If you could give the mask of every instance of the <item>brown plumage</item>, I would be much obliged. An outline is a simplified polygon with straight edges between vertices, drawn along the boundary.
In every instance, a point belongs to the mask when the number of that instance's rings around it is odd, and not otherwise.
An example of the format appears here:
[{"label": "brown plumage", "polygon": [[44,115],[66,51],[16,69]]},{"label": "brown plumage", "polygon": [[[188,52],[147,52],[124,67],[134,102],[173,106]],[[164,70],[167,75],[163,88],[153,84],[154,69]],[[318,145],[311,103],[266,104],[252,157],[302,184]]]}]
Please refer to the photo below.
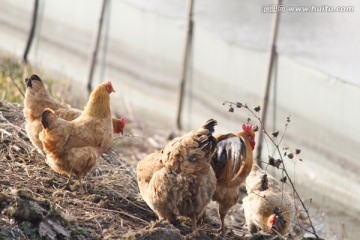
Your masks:
[{"label": "brown plumage", "polygon": [[193,227],[193,231],[197,231],[196,222],[196,218],[204,213],[204,209],[210,201],[215,189],[216,183],[216,178],[213,170],[210,165],[210,160],[216,149],[216,140],[212,135],[216,121],[210,118],[199,130],[192,131],[181,137],[173,139],[162,151],[151,154],[139,162],[137,166],[137,179],[141,195],[152,210],[157,214],[160,219],[166,219],[173,222],[177,216],[186,216],[192,218]]},{"label": "brown plumage", "polygon": [[[49,108],[53,110],[56,116],[69,121],[73,120],[78,117],[79,117],[82,112],[81,110],[74,108],[67,104],[62,103],[51,97],[39,76],[33,75],[29,78],[25,79],[26,85],[27,86],[25,95],[24,104],[24,109],[23,111],[26,121],[25,129],[29,138],[32,143],[37,149],[42,150],[43,148],[41,141],[39,139],[39,133],[42,131],[41,116],[42,113],[45,108]],[[122,133],[125,123],[124,119],[119,119],[113,118],[112,124],[114,133]]]},{"label": "brown plumage", "polygon": [[217,153],[213,156],[211,164],[216,174],[217,181],[216,190],[212,199],[219,203],[218,211],[221,222],[221,228],[219,229],[224,235],[225,231],[224,219],[229,209],[237,203],[239,196],[239,187],[241,183],[245,181],[246,177],[249,175],[253,162],[253,150],[255,142],[254,140],[255,134],[251,126],[243,125],[243,132],[235,134],[230,133],[228,134],[215,136],[218,141],[217,148]]},{"label": "brown plumage", "polygon": [[295,209],[293,200],[289,193],[283,191],[282,187],[276,179],[261,169],[258,165],[254,164],[250,173],[246,180],[246,187],[248,196],[243,199],[243,201],[246,223],[250,232],[254,233],[261,229],[271,234],[279,234],[283,235],[286,234],[293,220]]},{"label": "brown plumage", "polygon": [[71,121],[67,121],[55,115],[52,109],[46,108],[41,115],[41,121],[43,129],[38,136],[43,145],[44,150],[46,154],[48,165],[55,171],[59,173],[65,173],[69,175],[69,183],[74,174],[79,178],[81,190],[82,189],[81,178],[91,171],[95,166],[97,158],[111,146],[113,130],[111,123],[110,100],[110,93],[114,91],[110,82],[97,86],[91,94],[88,102],[84,110],[79,117]]}]

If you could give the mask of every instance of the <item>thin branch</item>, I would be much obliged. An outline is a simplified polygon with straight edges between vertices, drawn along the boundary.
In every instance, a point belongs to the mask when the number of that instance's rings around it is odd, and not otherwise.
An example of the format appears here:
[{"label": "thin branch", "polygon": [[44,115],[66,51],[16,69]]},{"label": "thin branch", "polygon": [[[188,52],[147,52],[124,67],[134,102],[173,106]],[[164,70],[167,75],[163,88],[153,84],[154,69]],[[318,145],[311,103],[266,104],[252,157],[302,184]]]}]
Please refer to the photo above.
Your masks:
[{"label": "thin branch", "polygon": [[25,98],[25,96],[23,92],[22,91],[11,77],[8,77],[13,83],[19,91],[24,98]]},{"label": "thin branch", "polygon": [[149,222],[146,221],[133,215],[127,213],[123,211],[114,210],[103,208],[88,206],[87,206],[88,208],[95,209],[108,212],[123,214],[124,215],[137,220],[144,223],[148,224]]},{"label": "thin branch", "polygon": [[[315,238],[319,238],[317,234],[309,214],[309,212],[299,194],[295,187],[295,186],[290,177],[285,167],[285,166],[281,152],[278,146],[276,146],[276,148],[280,156],[281,161],[282,159],[283,170],[285,173],[294,191],[306,213],[308,218],[310,222],[310,224],[313,230],[313,234],[317,237]],[[273,138],[272,140],[271,138],[267,132],[265,130],[266,137],[267,135],[274,144]]]}]

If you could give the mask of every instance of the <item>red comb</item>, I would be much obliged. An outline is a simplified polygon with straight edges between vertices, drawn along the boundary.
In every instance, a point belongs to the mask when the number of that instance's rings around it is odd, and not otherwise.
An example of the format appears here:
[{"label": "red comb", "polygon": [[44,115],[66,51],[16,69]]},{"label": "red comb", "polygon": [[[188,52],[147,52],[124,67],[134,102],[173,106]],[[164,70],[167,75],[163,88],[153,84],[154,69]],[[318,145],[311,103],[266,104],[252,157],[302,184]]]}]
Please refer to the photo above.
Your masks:
[{"label": "red comb", "polygon": [[277,219],[276,215],[273,215],[270,220],[270,224],[273,225],[277,224],[276,223],[276,217]]},{"label": "red comb", "polygon": [[252,131],[252,125],[248,125],[244,124],[243,123],[242,128],[244,132],[248,132]]},{"label": "red comb", "polygon": [[117,123],[118,127],[117,125],[117,131],[113,132],[117,134],[122,133],[123,135],[123,131],[125,127],[125,119],[123,118],[119,119],[116,120],[118,120]]}]

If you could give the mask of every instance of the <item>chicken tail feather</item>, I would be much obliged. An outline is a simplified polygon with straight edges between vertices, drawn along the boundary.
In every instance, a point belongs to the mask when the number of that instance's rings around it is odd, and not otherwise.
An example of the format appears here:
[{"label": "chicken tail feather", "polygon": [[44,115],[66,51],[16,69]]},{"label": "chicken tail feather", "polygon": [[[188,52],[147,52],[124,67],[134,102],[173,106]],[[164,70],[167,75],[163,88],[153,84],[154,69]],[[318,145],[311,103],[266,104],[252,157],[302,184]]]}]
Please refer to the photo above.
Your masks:
[{"label": "chicken tail feather", "polygon": [[32,89],[32,81],[40,81],[41,83],[41,80],[39,76],[35,74],[33,74],[30,78],[26,78],[25,81],[27,87],[31,87]]},{"label": "chicken tail feather", "polygon": [[56,117],[53,110],[48,108],[45,108],[41,116],[41,120],[42,124],[45,129],[49,129],[50,127],[51,121],[56,118]]},{"label": "chicken tail feather", "polygon": [[215,172],[217,176],[218,180],[224,181],[228,184],[233,181],[237,180],[238,176],[244,171],[244,161],[246,158],[246,149],[244,141],[240,138],[236,136],[219,141],[217,146],[218,148],[217,154],[213,156],[212,165]]},{"label": "chicken tail feather", "polygon": [[217,125],[217,121],[213,119],[209,119],[202,127],[205,129],[209,130],[210,133],[213,133],[215,130],[215,126]]}]

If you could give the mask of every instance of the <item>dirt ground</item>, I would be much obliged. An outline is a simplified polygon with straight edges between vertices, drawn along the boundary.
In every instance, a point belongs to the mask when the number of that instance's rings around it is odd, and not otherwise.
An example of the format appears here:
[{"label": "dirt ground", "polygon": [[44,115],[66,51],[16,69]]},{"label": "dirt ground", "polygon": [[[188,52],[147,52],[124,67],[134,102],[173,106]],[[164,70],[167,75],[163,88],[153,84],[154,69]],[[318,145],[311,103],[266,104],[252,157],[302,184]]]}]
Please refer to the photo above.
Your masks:
[{"label": "dirt ground", "polygon": [[[116,136],[112,147],[100,160],[97,167],[84,181],[86,193],[80,193],[77,180],[69,191],[62,189],[67,180],[67,176],[56,174],[45,164],[45,155],[34,150],[24,130],[24,119],[22,113],[22,106],[0,101],[0,239],[283,239],[283,237],[260,234],[251,236],[244,226],[244,218],[241,200],[227,215],[226,219],[227,231],[225,235],[221,235],[215,230],[220,227],[215,203],[210,203],[207,210],[208,216],[206,223],[200,226],[199,232],[196,236],[191,233],[191,223],[189,219],[179,217],[179,224],[175,226],[163,221],[158,221],[155,214],[150,210],[140,196],[136,182],[135,167],[137,162],[148,154],[163,147],[176,133],[142,126],[129,121],[124,136]],[[300,227],[294,227],[288,239],[301,239],[304,233]],[[298,219],[305,228],[309,227],[306,218],[298,212]]]}]

